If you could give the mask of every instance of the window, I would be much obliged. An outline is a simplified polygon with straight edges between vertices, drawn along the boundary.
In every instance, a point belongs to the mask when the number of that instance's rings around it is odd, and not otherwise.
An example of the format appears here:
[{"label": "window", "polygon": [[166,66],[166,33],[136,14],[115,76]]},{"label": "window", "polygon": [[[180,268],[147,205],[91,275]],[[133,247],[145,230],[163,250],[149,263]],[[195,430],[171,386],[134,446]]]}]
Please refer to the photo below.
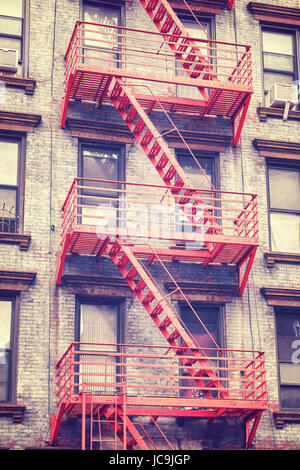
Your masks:
[{"label": "window", "polygon": [[300,409],[300,311],[285,311],[279,310],[276,315],[277,337],[278,366],[279,372],[279,383],[280,403],[282,409]]},{"label": "window", "polygon": [[[112,46],[112,42],[115,44],[119,42],[119,29],[93,26],[91,31],[85,33],[86,39],[84,43],[85,48],[84,53],[84,62],[89,64],[100,65],[100,61],[106,61],[106,65],[111,65],[112,60],[116,60],[115,65],[118,68],[120,56],[115,53],[111,54]],[[82,17],[85,22],[111,26],[121,26],[121,10],[120,6],[115,5],[110,2],[99,2],[83,1]],[[102,49],[98,51],[97,49]]]},{"label": "window", "polygon": [[[218,307],[203,306],[199,307],[193,307],[197,315],[196,316],[192,309],[187,306],[181,306],[180,313],[181,318],[187,329],[192,335],[201,347],[203,347],[204,351],[207,356],[214,356],[217,354],[213,351],[205,350],[205,348],[210,349],[216,348],[216,343],[218,344],[220,337],[220,312]],[[191,388],[195,382],[189,379],[182,380],[182,385],[189,388],[183,391],[183,396],[187,398],[204,398],[204,394],[202,394],[201,390],[194,390]],[[205,329],[197,317],[197,316],[199,317],[205,326]]]},{"label": "window", "polygon": [[296,38],[295,33],[282,30],[273,30],[264,28],[262,31],[263,57],[263,69],[264,91],[266,96],[275,83],[286,84],[292,84],[297,78],[295,44]]},{"label": "window", "polygon": [[299,168],[274,166],[268,166],[268,173],[269,199],[269,212],[270,240],[271,250],[277,252],[300,253],[300,234],[299,230],[300,226],[300,175]]},{"label": "window", "polygon": [[[3,0],[0,5],[0,49],[17,51],[18,70],[18,74],[21,74],[23,61],[24,49],[24,9],[23,0],[11,0],[7,2]],[[11,63],[11,57],[6,56],[6,62],[8,58]]]},{"label": "window", "polygon": [[[115,183],[118,181],[124,181],[125,173],[125,148],[122,146],[110,146],[98,144],[82,144],[80,148],[81,150],[80,166],[79,171],[81,177],[102,180],[102,182],[88,181],[84,181],[84,188],[81,194],[84,196],[81,201],[82,206],[81,213],[83,216],[81,223],[93,225],[98,224],[107,224],[107,218],[103,217],[105,206],[107,209],[107,216],[110,222],[116,224],[116,220],[120,218],[118,211],[120,204],[119,192],[115,191],[121,187]],[[94,216],[98,214],[99,207],[101,207],[102,215],[100,221],[98,217],[95,218],[87,216]]]},{"label": "window", "polygon": [[[211,19],[199,17],[196,21],[191,14],[178,14],[179,18],[191,37],[198,39],[205,39],[211,38],[212,32],[212,28]],[[196,99],[199,98],[199,92],[196,88],[192,87],[188,87],[181,85],[177,85],[176,90],[177,97],[190,98]],[[211,55],[206,43],[197,43],[197,45],[203,53],[205,57]],[[178,62],[176,67],[176,74],[184,77],[188,76],[186,70],[183,69],[182,65]],[[207,59],[210,61],[210,58]]]},{"label": "window", "polygon": [[22,230],[23,196],[24,167],[23,148],[24,148],[22,138],[17,138],[1,137],[0,135],[0,232],[17,233]]},{"label": "window", "polygon": [[[195,189],[210,190],[215,186],[216,175],[215,174],[215,160],[214,156],[208,157],[204,155],[194,154],[194,158],[191,154],[177,152],[177,159],[181,167],[189,179]],[[182,210],[178,208],[177,216],[178,226],[177,231],[182,233],[184,236],[195,231],[191,221],[187,217]],[[180,242],[179,245],[186,246],[190,245],[191,248],[199,248],[197,243],[192,242],[191,246],[188,242]],[[212,197],[213,197],[213,193],[209,193]]]},{"label": "window", "polygon": [[0,301],[0,402],[10,402],[12,399],[13,358],[14,340],[13,330],[14,332],[14,320],[15,300],[10,298],[1,298]]},{"label": "window", "polygon": [[[78,349],[81,352],[78,358],[81,363],[77,369],[80,375],[76,383],[87,382],[97,383],[102,382],[110,383],[118,381],[116,376],[118,357],[111,354],[118,351],[118,344],[122,341],[123,337],[122,330],[123,324],[121,320],[122,314],[122,304],[103,300],[95,301],[81,299],[78,304],[75,337],[76,341],[81,343]],[[105,393],[116,393],[115,387],[110,387],[105,389]],[[96,387],[98,391],[103,391],[103,387],[95,386],[90,388],[94,392]],[[97,354],[91,355],[90,351],[97,351]],[[89,351],[89,354],[84,355],[83,351]],[[104,354],[109,351],[110,357]]]}]

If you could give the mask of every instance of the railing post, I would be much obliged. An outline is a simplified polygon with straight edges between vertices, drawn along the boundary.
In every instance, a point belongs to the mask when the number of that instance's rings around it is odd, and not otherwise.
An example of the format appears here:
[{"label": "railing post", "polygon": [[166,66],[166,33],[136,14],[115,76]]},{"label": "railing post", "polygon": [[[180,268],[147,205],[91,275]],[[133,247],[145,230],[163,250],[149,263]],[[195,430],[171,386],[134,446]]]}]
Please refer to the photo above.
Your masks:
[{"label": "railing post", "polygon": [[127,416],[126,395],[126,379],[124,367],[124,346],[122,346],[121,351],[121,368],[122,372],[121,373],[122,389],[122,393],[123,413],[123,446],[124,450],[127,450]]},{"label": "railing post", "polygon": [[86,430],[86,401],[85,384],[82,384],[82,450],[85,450]]}]

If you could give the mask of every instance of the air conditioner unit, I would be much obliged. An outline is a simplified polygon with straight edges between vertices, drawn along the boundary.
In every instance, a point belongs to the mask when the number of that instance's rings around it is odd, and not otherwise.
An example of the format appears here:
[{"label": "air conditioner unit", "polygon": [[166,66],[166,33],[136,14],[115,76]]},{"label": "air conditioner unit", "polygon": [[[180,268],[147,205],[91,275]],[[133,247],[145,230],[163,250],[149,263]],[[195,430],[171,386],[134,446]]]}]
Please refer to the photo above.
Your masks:
[{"label": "air conditioner unit", "polygon": [[2,71],[17,72],[18,66],[18,51],[13,49],[6,49],[0,48],[0,71]]},{"label": "air conditioner unit", "polygon": [[293,85],[285,84],[275,83],[272,87],[269,92],[269,105],[272,107],[281,108],[285,108],[289,103],[289,109],[293,108],[296,104],[297,100],[297,86]]}]

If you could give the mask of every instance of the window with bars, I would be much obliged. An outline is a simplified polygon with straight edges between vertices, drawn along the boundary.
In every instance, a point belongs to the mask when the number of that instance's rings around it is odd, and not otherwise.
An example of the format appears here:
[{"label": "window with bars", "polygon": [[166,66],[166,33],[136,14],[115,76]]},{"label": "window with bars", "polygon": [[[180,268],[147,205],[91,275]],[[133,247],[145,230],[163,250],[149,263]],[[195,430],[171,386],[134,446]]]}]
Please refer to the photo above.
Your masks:
[{"label": "window with bars", "polygon": [[13,342],[15,300],[11,298],[0,298],[0,402],[5,403],[11,401],[12,395],[12,388],[13,348],[14,340]]},{"label": "window with bars", "polygon": [[0,232],[11,233],[17,233],[22,231],[23,200],[24,172],[24,147],[22,138],[2,137],[0,135]]}]

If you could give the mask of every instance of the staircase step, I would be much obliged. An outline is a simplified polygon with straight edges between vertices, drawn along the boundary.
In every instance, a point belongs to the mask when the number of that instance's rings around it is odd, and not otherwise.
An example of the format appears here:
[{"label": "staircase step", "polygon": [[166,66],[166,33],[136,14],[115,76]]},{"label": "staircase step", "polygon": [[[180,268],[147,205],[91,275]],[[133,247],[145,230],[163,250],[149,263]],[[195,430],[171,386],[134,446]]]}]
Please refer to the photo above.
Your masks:
[{"label": "staircase step", "polygon": [[152,310],[151,314],[150,314],[152,318],[158,316],[163,311],[163,307],[159,304],[157,304],[155,308]]},{"label": "staircase step", "polygon": [[159,0],[149,0],[146,8],[147,11],[153,11],[156,7],[158,3]]},{"label": "staircase step", "polygon": [[168,341],[173,341],[177,339],[180,335],[180,332],[178,330],[174,330],[167,338]]},{"label": "staircase step", "polygon": [[149,304],[153,301],[155,297],[153,293],[150,290],[144,298],[142,302],[145,306],[145,304]]},{"label": "staircase step", "polygon": [[119,260],[117,264],[118,267],[125,267],[128,263],[130,261],[128,257],[126,256],[128,255],[123,255]]},{"label": "staircase step", "polygon": [[146,284],[144,280],[142,278],[137,284],[135,288],[134,287],[134,292],[141,292],[146,286]]},{"label": "staircase step", "polygon": [[132,266],[125,277],[125,278],[130,280],[134,279],[135,275],[136,277],[137,272],[136,268],[133,266]]},{"label": "staircase step", "polygon": [[147,146],[152,141],[153,137],[153,136],[152,132],[148,129],[147,129],[141,141],[141,145],[143,146]]}]

